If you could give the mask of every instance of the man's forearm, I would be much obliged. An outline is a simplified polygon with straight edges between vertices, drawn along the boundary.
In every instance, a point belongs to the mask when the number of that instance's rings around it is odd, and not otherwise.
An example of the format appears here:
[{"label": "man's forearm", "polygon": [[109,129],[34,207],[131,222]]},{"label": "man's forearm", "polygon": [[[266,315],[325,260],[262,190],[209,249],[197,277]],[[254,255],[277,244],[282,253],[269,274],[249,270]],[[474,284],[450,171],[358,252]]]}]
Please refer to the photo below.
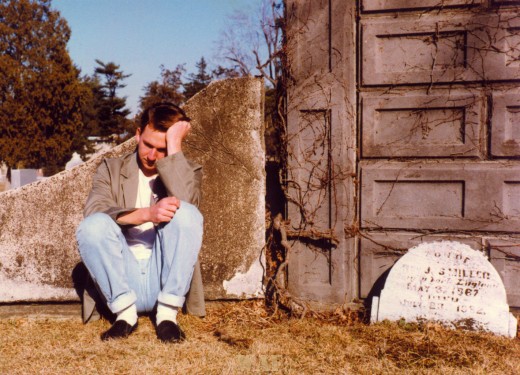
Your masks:
[{"label": "man's forearm", "polygon": [[198,206],[200,198],[200,187],[202,176],[201,166],[187,159],[181,151],[176,154],[170,155],[156,162],[159,175],[166,189],[168,196],[175,196],[179,199]]},{"label": "man's forearm", "polygon": [[167,153],[168,155],[172,155],[182,151],[182,140],[172,140],[172,141],[167,143]]},{"label": "man's forearm", "polygon": [[151,221],[150,216],[150,208],[139,208],[132,211],[128,212],[122,214],[117,217],[117,223],[123,225],[139,225]]},{"label": "man's forearm", "polygon": [[150,207],[144,208],[140,208],[124,213],[117,217],[117,223],[121,225],[139,225],[147,222],[151,222],[157,224],[170,221],[174,216],[181,203],[179,199],[175,197],[165,197]]}]

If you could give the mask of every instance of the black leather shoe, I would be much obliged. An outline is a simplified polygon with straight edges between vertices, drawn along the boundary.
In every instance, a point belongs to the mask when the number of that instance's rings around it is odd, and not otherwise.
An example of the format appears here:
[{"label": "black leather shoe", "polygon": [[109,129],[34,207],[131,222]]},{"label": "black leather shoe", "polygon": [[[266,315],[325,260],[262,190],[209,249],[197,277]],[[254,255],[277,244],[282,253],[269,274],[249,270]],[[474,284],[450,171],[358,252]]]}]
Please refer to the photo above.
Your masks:
[{"label": "black leather shoe", "polygon": [[105,341],[111,339],[116,339],[125,338],[129,336],[137,327],[137,322],[133,327],[124,320],[117,320],[111,327],[111,328],[104,332],[101,336],[101,340]]},{"label": "black leather shoe", "polygon": [[156,328],[157,338],[163,342],[170,343],[179,342],[184,341],[186,337],[184,333],[177,324],[169,320],[165,320],[160,323]]}]

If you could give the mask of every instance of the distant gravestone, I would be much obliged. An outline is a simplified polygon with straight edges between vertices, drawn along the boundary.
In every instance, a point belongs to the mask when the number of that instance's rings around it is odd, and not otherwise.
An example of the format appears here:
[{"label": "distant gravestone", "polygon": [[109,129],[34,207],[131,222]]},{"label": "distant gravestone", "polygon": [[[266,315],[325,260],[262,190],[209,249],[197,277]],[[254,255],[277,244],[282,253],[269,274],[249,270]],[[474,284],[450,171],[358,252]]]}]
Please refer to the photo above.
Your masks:
[{"label": "distant gravestone", "polygon": [[371,322],[380,321],[387,319],[395,321],[403,319],[410,322],[435,321],[447,326],[475,330],[483,330],[510,337],[516,337],[517,321],[509,311],[505,288],[499,274],[483,254],[471,248],[467,245],[456,242],[442,241],[443,242],[424,243],[409,250],[392,268],[379,298],[375,296],[372,305]]},{"label": "distant gravestone", "polygon": [[11,169],[11,188],[14,189],[33,182],[37,181],[38,175],[38,169]]}]

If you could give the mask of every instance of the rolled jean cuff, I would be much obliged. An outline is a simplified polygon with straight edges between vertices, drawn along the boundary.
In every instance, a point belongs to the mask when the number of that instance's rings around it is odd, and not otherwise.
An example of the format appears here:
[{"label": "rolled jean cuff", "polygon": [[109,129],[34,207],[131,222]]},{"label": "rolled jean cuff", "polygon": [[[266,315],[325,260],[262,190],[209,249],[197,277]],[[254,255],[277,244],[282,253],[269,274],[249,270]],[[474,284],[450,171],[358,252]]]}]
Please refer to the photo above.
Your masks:
[{"label": "rolled jean cuff", "polygon": [[134,291],[130,291],[130,292],[123,294],[116,298],[113,302],[108,304],[109,309],[114,313],[117,314],[117,313],[122,311],[127,308],[133,304],[137,301],[137,297]]},{"label": "rolled jean cuff", "polygon": [[168,294],[163,292],[160,292],[158,298],[158,302],[171,306],[177,307],[181,307],[183,306],[185,301],[185,297],[177,296],[172,294]]}]

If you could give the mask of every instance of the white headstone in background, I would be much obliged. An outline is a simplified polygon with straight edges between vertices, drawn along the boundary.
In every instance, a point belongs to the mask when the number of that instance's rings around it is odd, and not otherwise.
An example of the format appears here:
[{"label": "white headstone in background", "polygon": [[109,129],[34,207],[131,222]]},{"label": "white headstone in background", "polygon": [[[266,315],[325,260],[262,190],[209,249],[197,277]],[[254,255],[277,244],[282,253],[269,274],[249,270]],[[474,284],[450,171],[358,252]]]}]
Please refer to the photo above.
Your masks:
[{"label": "white headstone in background", "polygon": [[38,177],[38,169],[11,169],[11,188],[14,189],[33,182],[37,181]]},{"label": "white headstone in background", "polygon": [[380,321],[387,319],[395,321],[403,319],[410,322],[427,321],[436,321],[448,326],[477,330],[483,330],[506,336],[516,337],[517,321],[509,311],[505,288],[499,274],[483,254],[462,243],[446,241],[441,242],[423,243],[409,250],[391,269],[380,297],[374,297],[372,307],[371,322]]},{"label": "white headstone in background", "polygon": [[68,170],[78,165],[81,165],[83,162],[80,155],[76,152],[74,152],[71,158],[66,164],[65,166],[65,170]]}]

